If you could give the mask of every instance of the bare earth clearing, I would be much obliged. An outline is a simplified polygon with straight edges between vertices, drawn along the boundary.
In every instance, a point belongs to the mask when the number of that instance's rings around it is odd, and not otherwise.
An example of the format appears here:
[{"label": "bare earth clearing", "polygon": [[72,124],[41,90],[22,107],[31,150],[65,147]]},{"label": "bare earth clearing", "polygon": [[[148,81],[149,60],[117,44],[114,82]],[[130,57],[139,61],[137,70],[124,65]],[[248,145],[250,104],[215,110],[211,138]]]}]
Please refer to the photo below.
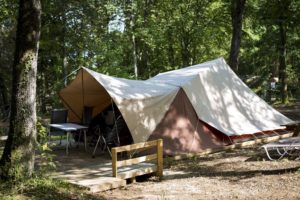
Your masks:
[{"label": "bare earth clearing", "polygon": [[[285,159],[278,161],[267,161],[263,151],[257,146],[249,148],[231,150],[226,152],[222,152],[200,157],[177,161],[165,160],[164,179],[160,182],[152,178],[146,181],[131,184],[124,188],[103,192],[98,195],[108,199],[181,199],[275,199],[300,199],[300,160],[297,158]],[[292,106],[278,108],[289,117],[295,120],[299,120],[300,105],[299,103]]]}]

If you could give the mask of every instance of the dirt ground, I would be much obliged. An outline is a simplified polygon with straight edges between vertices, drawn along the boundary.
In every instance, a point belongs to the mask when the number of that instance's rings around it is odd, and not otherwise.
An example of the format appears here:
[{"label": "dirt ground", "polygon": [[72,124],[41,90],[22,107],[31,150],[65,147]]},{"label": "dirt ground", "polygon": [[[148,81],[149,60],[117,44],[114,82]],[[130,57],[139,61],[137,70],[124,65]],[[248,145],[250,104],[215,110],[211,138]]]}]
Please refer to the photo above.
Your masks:
[{"label": "dirt ground", "polygon": [[[121,200],[132,199],[152,199],[156,200],[171,199],[178,199],[182,200],[189,199],[280,199],[300,199],[300,160],[298,156],[287,158],[277,161],[268,161],[263,150],[259,148],[261,146],[257,146],[249,148],[238,149],[212,154],[206,156],[191,158],[185,160],[173,161],[165,158],[164,177],[162,181],[155,180],[155,178],[151,178],[145,181],[127,185],[125,188],[117,189],[100,193],[99,195],[106,199],[117,199]],[[300,103],[289,106],[277,108],[283,113],[292,119],[296,120],[300,120]]]}]

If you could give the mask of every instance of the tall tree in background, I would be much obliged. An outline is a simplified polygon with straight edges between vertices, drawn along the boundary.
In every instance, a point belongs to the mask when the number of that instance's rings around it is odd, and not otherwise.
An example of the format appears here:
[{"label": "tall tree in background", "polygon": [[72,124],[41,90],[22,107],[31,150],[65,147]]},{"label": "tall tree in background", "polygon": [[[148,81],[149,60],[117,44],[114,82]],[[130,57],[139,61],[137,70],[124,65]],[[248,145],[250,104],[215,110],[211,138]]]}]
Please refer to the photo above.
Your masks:
[{"label": "tall tree in background", "polygon": [[265,8],[264,15],[266,19],[265,20],[269,27],[271,27],[270,30],[272,30],[275,37],[270,39],[276,46],[276,56],[277,66],[279,74],[275,74],[276,76],[279,75],[280,83],[280,95],[282,103],[288,103],[288,85],[289,77],[287,71],[293,70],[291,66],[296,64],[289,59],[291,54],[290,49],[295,48],[295,44],[289,42],[292,38],[292,31],[296,32],[299,20],[299,1],[293,0],[269,0],[262,6]]},{"label": "tall tree in background", "polygon": [[37,71],[38,45],[40,36],[41,10],[40,0],[20,0],[19,5],[19,12],[16,39],[16,45],[13,68],[13,75],[11,105],[11,112],[9,132],[8,138],[6,142],[4,150],[0,163],[1,169],[0,174],[2,178],[8,178],[18,176],[30,177],[32,175],[34,168],[35,155],[36,135],[36,79]]},{"label": "tall tree in background", "polygon": [[3,114],[5,112],[6,108],[6,107],[8,104],[7,89],[5,85],[4,78],[3,80],[3,75],[0,71],[0,100],[2,103],[0,105],[1,106],[0,110]]},{"label": "tall tree in background", "polygon": [[281,80],[281,99],[282,103],[287,103],[288,99],[287,83],[286,62],[286,56],[287,46],[286,48],[287,42],[287,27],[288,23],[289,7],[291,3],[291,0],[278,0],[277,5],[278,10],[277,11],[278,15],[277,24],[279,28],[279,49],[278,47],[279,55],[279,76]]},{"label": "tall tree in background", "polygon": [[1,48],[0,55],[0,117],[7,117],[7,109],[10,103],[9,101],[11,86],[10,88],[11,78],[12,59],[15,46],[14,41],[16,25],[16,21],[15,17],[16,13],[16,7],[17,5],[16,0],[2,0],[0,7],[0,50]]},{"label": "tall tree in background", "polygon": [[136,12],[135,14],[136,8],[136,2],[133,0],[128,0],[126,1],[125,2],[125,9],[124,7],[125,13],[125,22],[127,29],[127,30],[129,33],[132,49],[132,60],[134,72],[135,79],[137,79],[139,75],[138,62],[137,48],[136,31]]},{"label": "tall tree in background", "polygon": [[231,7],[232,26],[233,28],[232,32],[231,47],[230,51],[229,64],[234,71],[237,72],[238,70],[238,59],[240,48],[241,39],[242,25],[243,16],[245,5],[246,0],[232,0]]}]

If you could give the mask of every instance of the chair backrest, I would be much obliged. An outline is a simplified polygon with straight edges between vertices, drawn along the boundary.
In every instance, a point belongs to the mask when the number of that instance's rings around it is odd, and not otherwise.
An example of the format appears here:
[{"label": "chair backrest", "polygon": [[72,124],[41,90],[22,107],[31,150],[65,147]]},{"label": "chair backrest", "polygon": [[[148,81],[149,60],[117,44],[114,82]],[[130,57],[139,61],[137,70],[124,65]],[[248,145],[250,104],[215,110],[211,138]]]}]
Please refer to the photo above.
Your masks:
[{"label": "chair backrest", "polygon": [[51,123],[65,123],[67,122],[68,110],[64,109],[54,109],[53,111],[52,109],[51,116]]},{"label": "chair backrest", "polygon": [[[50,123],[53,124],[67,123],[68,110],[64,109],[54,109],[53,111],[52,109]],[[50,132],[56,131],[58,130],[54,128],[50,128]],[[62,130],[61,132],[63,132]]]},{"label": "chair backrest", "polygon": [[93,107],[85,106],[84,105],[82,116],[82,124],[85,125],[89,125],[92,119],[93,109]]}]

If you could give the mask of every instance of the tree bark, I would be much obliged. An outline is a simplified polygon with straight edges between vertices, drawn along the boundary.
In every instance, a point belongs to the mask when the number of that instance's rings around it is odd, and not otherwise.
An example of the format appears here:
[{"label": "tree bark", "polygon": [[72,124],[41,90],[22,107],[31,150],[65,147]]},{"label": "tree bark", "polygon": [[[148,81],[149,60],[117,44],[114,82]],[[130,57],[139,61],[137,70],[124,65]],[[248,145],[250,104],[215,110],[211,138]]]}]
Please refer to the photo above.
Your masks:
[{"label": "tree bark", "polygon": [[67,86],[67,64],[68,64],[66,52],[66,35],[67,31],[66,29],[67,25],[66,12],[67,11],[66,6],[66,2],[63,2],[62,8],[63,6],[62,21],[63,26],[62,35],[62,69],[64,84],[64,86]]},{"label": "tree bark", "polygon": [[18,23],[16,37],[16,46],[13,67],[13,84],[11,100],[11,112],[9,132],[8,138],[6,142],[4,150],[0,163],[1,169],[0,174],[2,178],[14,178],[29,177],[32,175],[34,168],[35,153],[36,137],[36,85],[37,63],[41,21],[41,7],[40,0],[19,0],[19,10]]},{"label": "tree bark", "polygon": [[135,7],[134,3],[135,4],[133,0],[126,0],[124,5],[125,5],[124,9],[125,19],[125,27],[127,30],[129,34],[130,40],[130,42],[132,46],[131,53],[132,59],[132,63],[134,71],[135,78],[137,79],[139,75],[138,64],[137,45],[137,41],[135,33]]},{"label": "tree bark", "polygon": [[287,84],[286,65],[286,27],[285,29],[283,22],[279,23],[280,37],[279,56],[279,70],[281,82],[281,99],[282,103],[287,103],[288,99]]},{"label": "tree bark", "polygon": [[167,35],[168,43],[167,47],[168,57],[169,66],[174,67],[176,65],[175,62],[175,52],[173,44],[173,39],[174,41],[172,33],[173,32],[172,28],[169,28],[167,31]]},{"label": "tree bark", "polygon": [[138,79],[139,74],[137,62],[137,56],[136,45],[136,41],[135,34],[133,31],[131,36],[132,44],[132,51],[133,61],[133,65],[135,77],[135,79]]},{"label": "tree bark", "polygon": [[191,43],[190,38],[191,36],[187,33],[183,33],[181,40],[181,52],[182,62],[182,66],[185,67],[189,66],[191,64],[190,62],[191,58],[190,47]]},{"label": "tree bark", "polygon": [[136,43],[135,28],[135,24],[134,19],[135,21],[134,16],[135,18],[134,9],[134,4],[132,0],[131,5],[131,9],[130,24],[131,34],[132,50],[133,62],[133,66],[134,70],[135,78],[138,79],[139,71],[138,72],[137,57]]},{"label": "tree bark", "polygon": [[1,111],[2,109],[2,113],[4,113],[6,111],[6,107],[8,104],[7,89],[5,85],[2,73],[0,73],[0,92],[2,104],[1,102],[0,106],[2,106]]},{"label": "tree bark", "polygon": [[238,59],[240,48],[241,38],[242,26],[243,14],[246,0],[232,0],[231,7],[231,14],[233,31],[232,32],[231,47],[230,51],[229,64],[234,71],[237,72],[238,70]]}]

